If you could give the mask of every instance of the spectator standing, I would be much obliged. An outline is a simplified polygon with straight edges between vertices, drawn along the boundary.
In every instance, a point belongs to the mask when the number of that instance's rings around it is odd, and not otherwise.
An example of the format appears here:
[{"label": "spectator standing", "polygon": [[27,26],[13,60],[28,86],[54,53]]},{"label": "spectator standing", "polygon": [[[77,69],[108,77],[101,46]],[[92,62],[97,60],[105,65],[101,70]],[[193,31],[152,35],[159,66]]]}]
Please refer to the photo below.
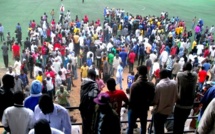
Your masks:
[{"label": "spectator standing", "polygon": [[[23,105],[24,95],[22,91],[19,91],[14,93],[14,106],[9,107],[6,109],[5,110],[2,119],[2,123],[6,131],[11,133],[12,134],[24,134],[28,133],[29,129],[33,128],[34,118],[33,120],[34,114],[30,109],[24,107]],[[20,122],[21,120],[21,124]]]},{"label": "spectator standing", "polygon": [[1,42],[4,41],[4,28],[2,24],[0,22],[0,38]]},{"label": "spectator standing", "polygon": [[4,75],[2,79],[3,85],[0,90],[0,119],[2,119],[2,117],[4,110],[8,107],[13,106],[14,103],[13,92],[10,90],[13,89],[15,84],[14,81],[14,77],[8,74],[7,74],[5,75]]},{"label": "spectator standing", "polygon": [[133,50],[131,50],[128,56],[129,66],[129,73],[133,72],[133,68],[135,60],[136,55]]},{"label": "spectator standing", "polygon": [[15,92],[18,91],[23,91],[23,83],[21,79],[20,80],[19,75],[15,74],[14,83],[15,83],[13,91]]},{"label": "spectator standing", "polygon": [[[145,66],[141,66],[139,67],[138,68],[138,72],[139,76],[137,80],[132,84],[130,92],[130,99],[129,97],[130,102],[128,114],[128,119],[129,125],[128,129],[127,134],[133,134],[133,131],[136,121],[137,118],[140,118],[141,126],[141,134],[145,134],[146,133],[147,115],[148,109],[154,98],[154,94],[155,88],[153,83],[147,81],[147,67]],[[146,90],[143,90],[144,89]]]},{"label": "spectator standing", "polygon": [[98,89],[97,83],[95,81],[96,76],[96,72],[93,70],[89,70],[88,72],[88,76],[87,78],[83,78],[81,86],[80,95],[81,96],[80,100],[80,104],[79,109],[81,114],[83,126],[82,124],[82,132],[83,134],[87,134],[91,133],[91,128],[93,116],[93,114],[95,110],[95,105],[94,98],[96,98],[100,91]]},{"label": "spectator standing", "polygon": [[25,97],[24,103],[24,107],[31,109],[33,112],[34,110],[36,105],[37,105],[42,94],[41,95],[42,89],[42,84],[39,82],[41,81],[35,80],[33,81],[32,82],[30,88],[30,96],[26,98]]},{"label": "spectator standing", "polygon": [[63,85],[62,85],[59,87],[61,88],[56,91],[57,100],[58,104],[65,107],[69,107],[70,105],[68,101],[69,96],[70,97],[69,93],[65,90]]},{"label": "spectator standing", "polygon": [[54,104],[51,97],[49,95],[43,94],[45,95],[42,95],[39,101],[39,103],[35,108],[34,113],[34,117],[36,121],[40,120],[41,119],[46,119],[49,123],[51,125],[49,126],[64,132],[66,134],[71,134],[71,124],[69,114],[67,110],[63,107],[57,104]]},{"label": "spectator standing", "polygon": [[123,89],[122,85],[123,75],[123,65],[121,62],[120,65],[118,65],[116,73],[116,82],[118,83],[115,83],[120,85],[120,89],[122,90]]},{"label": "spectator standing", "polygon": [[199,80],[198,81],[199,90],[201,93],[203,89],[203,85],[205,81],[207,76],[207,72],[205,71],[205,67],[202,66],[200,71],[198,72],[198,76]]},{"label": "spectator standing", "polygon": [[6,46],[6,42],[4,42],[2,48],[1,46],[3,57],[5,68],[8,68],[9,59],[8,56],[8,51],[9,49],[7,45]]},{"label": "spectator standing", "polygon": [[120,134],[120,122],[119,118],[117,114],[112,108],[110,105],[110,99],[108,94],[106,93],[100,93],[97,98],[94,99],[94,101],[97,105],[96,104],[96,109],[94,113],[92,125],[92,133],[95,134],[114,134]]},{"label": "spectator standing", "polygon": [[192,72],[192,66],[189,62],[185,64],[183,70],[185,71],[177,73],[177,77],[178,91],[178,98],[174,111],[174,134],[183,134],[184,126],[186,120],[189,115],[191,110],[193,107],[195,97],[195,93],[197,78],[197,74],[194,72]]},{"label": "spectator standing", "polygon": [[111,79],[108,79],[107,83],[107,87],[109,91],[105,92],[109,95],[110,99],[110,103],[112,107],[112,109],[114,109],[117,113],[120,119],[120,113],[122,105],[122,101],[123,102],[127,105],[128,105],[128,98],[124,92],[125,91],[120,90],[116,90],[116,83],[114,79],[113,78],[109,78]]},{"label": "spectator standing", "polygon": [[176,81],[172,80],[169,79],[169,71],[167,70],[161,70],[160,73],[160,79],[161,79],[155,88],[155,95],[153,103],[154,105],[154,111],[153,109],[154,117],[154,121],[155,133],[158,134],[164,134],[164,124],[166,120],[167,117],[172,113],[173,109],[174,106],[178,96],[177,90],[177,86]]}]

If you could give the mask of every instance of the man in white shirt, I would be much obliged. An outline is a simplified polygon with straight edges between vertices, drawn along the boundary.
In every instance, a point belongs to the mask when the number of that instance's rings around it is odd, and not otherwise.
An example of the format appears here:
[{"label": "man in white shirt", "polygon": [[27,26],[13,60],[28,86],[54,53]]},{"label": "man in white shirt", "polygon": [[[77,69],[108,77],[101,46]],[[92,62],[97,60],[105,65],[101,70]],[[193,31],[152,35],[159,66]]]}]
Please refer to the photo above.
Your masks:
[{"label": "man in white shirt", "polygon": [[17,58],[14,64],[14,67],[13,67],[15,71],[16,74],[19,75],[20,75],[21,65],[20,59],[18,58]]},{"label": "man in white shirt", "polygon": [[168,52],[167,51],[163,51],[160,56],[161,67],[162,66],[163,68],[166,62],[167,62],[168,56]]},{"label": "man in white shirt", "polygon": [[203,53],[204,45],[202,44],[198,44],[197,47],[197,55],[199,55]]},{"label": "man in white shirt", "polygon": [[122,84],[123,76],[123,69],[122,64],[121,62],[119,66],[118,64],[116,75],[116,84],[120,84],[120,89],[123,90]]},{"label": "man in white shirt", "polygon": [[66,77],[67,71],[65,67],[63,66],[63,62],[61,65],[61,69],[60,70],[62,73],[61,77],[62,83],[66,82]]},{"label": "man in white shirt", "polygon": [[15,72],[14,72],[12,67],[9,67],[7,72],[5,73],[10,75],[14,77],[15,77]]},{"label": "man in white shirt", "polygon": [[11,133],[12,134],[27,134],[29,130],[29,129],[33,128],[34,122],[33,115],[35,114],[29,109],[24,107],[23,104],[24,98],[24,94],[21,92],[23,91],[19,91],[14,93],[14,106],[9,107],[6,109],[5,110],[2,119],[2,123],[6,131]]},{"label": "man in white shirt", "polygon": [[58,59],[59,58],[55,58],[55,60],[53,64],[52,65],[56,74],[57,73],[60,71],[60,66],[61,64]]},{"label": "man in white shirt", "polygon": [[154,62],[157,58],[156,52],[154,52],[149,55],[149,59],[151,59],[153,65]]}]

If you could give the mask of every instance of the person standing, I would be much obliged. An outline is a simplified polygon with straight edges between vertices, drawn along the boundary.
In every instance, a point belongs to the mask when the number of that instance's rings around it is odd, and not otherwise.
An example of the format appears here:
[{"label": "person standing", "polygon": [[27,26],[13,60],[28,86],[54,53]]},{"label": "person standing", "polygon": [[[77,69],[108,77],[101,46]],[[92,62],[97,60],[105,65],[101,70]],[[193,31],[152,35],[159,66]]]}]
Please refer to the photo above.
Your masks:
[{"label": "person standing", "polygon": [[19,58],[20,58],[20,45],[19,47],[18,42],[15,42],[15,45],[14,43],[12,47],[13,57],[14,59]]},{"label": "person standing", "polygon": [[129,73],[133,72],[133,69],[136,55],[132,49],[128,56],[129,64]]},{"label": "person standing", "polygon": [[75,54],[79,55],[80,50],[80,46],[79,33],[77,33],[73,36],[74,44],[74,50]]},{"label": "person standing", "polygon": [[119,117],[115,111],[112,108],[110,104],[110,98],[108,94],[106,93],[100,93],[97,98],[94,99],[94,102],[97,104],[95,110],[93,117],[92,127],[92,134],[120,134],[120,121]]},{"label": "person standing", "polygon": [[177,99],[178,95],[177,90],[177,86],[176,81],[172,80],[169,79],[169,71],[165,69],[160,71],[160,79],[161,79],[155,88],[155,95],[153,103],[154,107],[153,111],[154,115],[153,114],[154,120],[155,134],[164,134],[164,124],[168,116],[172,113],[174,105]]},{"label": "person standing", "polygon": [[0,22],[0,38],[1,42],[4,41],[4,28],[2,24]]},{"label": "person standing", "polygon": [[119,57],[119,53],[118,55],[117,53],[113,60],[113,73],[114,73],[118,66],[122,61],[121,57]]},{"label": "person standing", "polygon": [[66,91],[68,90],[65,90],[63,85],[60,85],[60,90],[59,88],[56,92],[56,95],[58,99],[58,104],[64,107],[69,107],[70,106],[69,102],[67,98],[71,97],[70,96],[68,92]]},{"label": "person standing", "polygon": [[64,132],[66,134],[71,134],[71,124],[69,114],[67,110],[63,107],[57,104],[54,104],[52,99],[49,95],[45,94],[43,95],[42,95],[39,101],[39,104],[35,107],[34,114],[35,121],[37,121],[41,119],[46,119],[49,123],[51,125],[49,126]]},{"label": "person standing", "polygon": [[1,46],[3,57],[4,63],[6,68],[8,68],[8,62],[9,64],[8,55],[8,51],[9,49],[7,45],[6,46],[6,42],[4,42],[2,48]]},{"label": "person standing", "polygon": [[14,103],[13,92],[10,90],[13,89],[15,84],[14,81],[14,77],[9,74],[7,74],[3,76],[2,79],[3,85],[0,89],[0,119],[1,121],[4,110],[8,107],[13,106]]},{"label": "person standing", "polygon": [[205,81],[207,76],[207,72],[205,71],[205,67],[202,66],[200,71],[198,73],[198,79],[199,77],[198,83],[198,87],[199,85],[198,89],[201,93],[203,90],[203,85]]},{"label": "person standing", "polygon": [[178,99],[176,102],[175,108],[174,111],[174,130],[173,128],[174,134],[183,134],[184,129],[184,125],[186,120],[189,115],[191,110],[193,107],[195,97],[195,93],[197,78],[197,74],[194,72],[192,72],[192,66],[189,62],[185,64],[183,70],[185,71],[177,73],[177,77],[178,91]]},{"label": "person standing", "polygon": [[120,63],[117,68],[116,75],[116,79],[117,83],[115,84],[120,84],[120,89],[122,90],[123,89],[122,85],[123,75],[123,65],[124,64]]},{"label": "person standing", "polygon": [[127,106],[129,102],[128,99],[128,97],[126,95],[124,91],[120,90],[116,90],[116,83],[114,79],[115,78],[112,78],[108,79],[107,83],[107,87],[109,91],[105,92],[110,96],[110,103],[112,107],[112,109],[114,109],[117,113],[120,118],[120,113],[122,105],[122,102],[124,102]]},{"label": "person standing", "polygon": [[[34,112],[29,109],[24,107],[23,105],[24,95],[22,91],[19,91],[14,93],[14,106],[9,107],[6,109],[5,110],[2,119],[2,123],[6,131],[11,133],[12,134],[24,134],[28,133],[29,130],[33,128],[34,122]],[[20,122],[21,120],[21,124]]]},{"label": "person standing", "polygon": [[110,69],[109,72],[110,75],[113,76],[113,64],[114,54],[111,52],[109,52],[108,57],[109,69]]},{"label": "person standing", "polygon": [[86,63],[85,61],[84,64],[81,68],[81,69],[80,73],[81,71],[80,75],[81,80],[82,82],[82,78],[87,78],[87,75],[89,68]]},{"label": "person standing", "polygon": [[98,88],[98,86],[96,82],[95,83],[96,76],[96,72],[93,70],[89,70],[88,73],[87,78],[83,78],[81,86],[80,95],[80,102],[79,109],[81,114],[83,126],[82,124],[82,134],[90,134],[91,132],[91,128],[93,116],[93,114],[95,110],[95,105],[96,105],[94,101],[93,101],[97,96],[100,92]]},{"label": "person standing", "polygon": [[138,67],[138,72],[139,76],[136,81],[132,84],[130,91],[130,95],[129,102],[130,100],[128,111],[128,122],[129,126],[128,129],[127,134],[133,134],[133,130],[135,126],[136,120],[138,118],[140,118],[141,128],[141,134],[145,134],[146,132],[147,119],[147,115],[149,108],[149,107],[152,102],[154,98],[154,93],[155,89],[154,84],[148,81],[147,78],[147,67],[143,65],[143,66]]},{"label": "person standing", "polygon": [[33,81],[32,82],[30,88],[30,96],[26,98],[25,97],[24,103],[24,107],[31,109],[33,112],[35,108],[35,107],[39,102],[39,100],[42,94],[41,91],[42,93],[42,84],[39,82],[41,81],[35,80]]}]

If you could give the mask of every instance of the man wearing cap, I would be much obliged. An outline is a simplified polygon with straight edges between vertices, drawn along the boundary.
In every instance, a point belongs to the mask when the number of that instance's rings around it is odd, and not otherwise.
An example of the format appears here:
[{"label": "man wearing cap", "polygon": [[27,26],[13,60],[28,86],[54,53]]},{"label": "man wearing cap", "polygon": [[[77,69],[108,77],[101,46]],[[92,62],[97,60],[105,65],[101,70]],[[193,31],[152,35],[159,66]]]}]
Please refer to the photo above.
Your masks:
[{"label": "man wearing cap", "polygon": [[129,101],[130,101],[129,105],[128,114],[128,122],[129,126],[128,129],[127,134],[133,134],[133,131],[136,121],[137,118],[140,118],[141,126],[141,134],[145,134],[146,133],[147,115],[148,109],[154,98],[154,94],[155,88],[153,83],[147,81],[147,67],[145,66],[141,66],[139,67],[138,68],[138,72],[139,76],[136,81],[132,84],[130,91],[130,96]]},{"label": "man wearing cap", "polygon": [[93,117],[92,128],[92,133],[97,134],[101,134],[105,133],[110,134],[120,134],[120,122],[119,118],[117,114],[112,108],[110,104],[110,98],[108,94],[106,93],[100,93],[97,98],[94,99],[94,102],[97,104],[95,109],[96,109]]},{"label": "man wearing cap", "polygon": [[91,129],[91,125],[94,111],[95,111],[95,101],[94,103],[93,99],[96,98],[100,91],[99,91],[97,83],[95,81],[96,76],[96,72],[93,70],[89,70],[88,72],[88,76],[87,78],[83,78],[81,86],[80,95],[80,103],[79,108],[81,115],[83,124],[82,128],[82,132],[83,134],[87,134],[89,133]]},{"label": "man wearing cap", "polygon": [[31,109],[33,112],[36,105],[37,105],[42,94],[41,93],[42,89],[42,85],[40,81],[36,80],[32,81],[30,88],[30,96],[28,97],[24,100],[24,107]]}]

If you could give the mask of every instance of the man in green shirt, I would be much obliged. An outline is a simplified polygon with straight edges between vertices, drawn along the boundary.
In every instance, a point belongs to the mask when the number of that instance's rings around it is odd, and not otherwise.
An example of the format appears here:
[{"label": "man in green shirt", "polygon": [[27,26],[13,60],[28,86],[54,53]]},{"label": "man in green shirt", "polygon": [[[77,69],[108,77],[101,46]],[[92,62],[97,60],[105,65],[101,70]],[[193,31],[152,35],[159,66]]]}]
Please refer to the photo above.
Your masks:
[{"label": "man in green shirt", "polygon": [[108,62],[110,66],[109,74],[112,76],[114,75],[113,72],[113,64],[114,54],[111,52],[109,52],[108,57]]},{"label": "man in green shirt", "polygon": [[69,97],[70,97],[68,92],[65,90],[64,91],[64,86],[62,85],[59,87],[61,88],[56,91],[56,95],[58,100],[57,100],[59,105],[66,107],[69,107],[70,105],[67,99]]}]

